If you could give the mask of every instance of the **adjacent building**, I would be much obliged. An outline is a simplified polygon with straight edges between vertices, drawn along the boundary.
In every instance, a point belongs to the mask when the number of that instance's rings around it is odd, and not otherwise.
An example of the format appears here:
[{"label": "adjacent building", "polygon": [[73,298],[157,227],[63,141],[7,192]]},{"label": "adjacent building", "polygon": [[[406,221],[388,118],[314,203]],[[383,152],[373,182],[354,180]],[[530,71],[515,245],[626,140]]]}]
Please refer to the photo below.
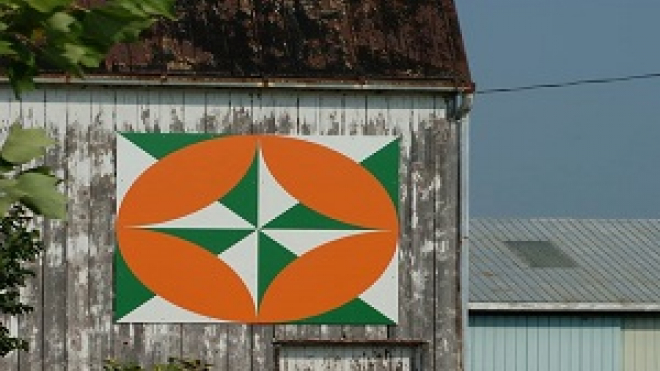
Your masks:
[{"label": "adjacent building", "polygon": [[474,371],[529,371],[534,370],[555,371],[660,371],[660,241],[660,220],[526,219],[472,219],[470,226],[470,281],[468,369]]}]

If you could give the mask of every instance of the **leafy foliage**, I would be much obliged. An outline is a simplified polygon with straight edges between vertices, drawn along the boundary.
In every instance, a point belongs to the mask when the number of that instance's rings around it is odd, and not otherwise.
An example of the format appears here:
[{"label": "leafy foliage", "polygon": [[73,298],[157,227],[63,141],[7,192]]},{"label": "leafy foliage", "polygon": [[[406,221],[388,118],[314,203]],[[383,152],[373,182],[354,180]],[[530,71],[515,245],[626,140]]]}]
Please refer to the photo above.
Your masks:
[{"label": "leafy foliage", "polygon": [[191,360],[176,358],[169,358],[167,364],[157,364],[148,369],[134,363],[124,363],[113,360],[105,360],[103,368],[104,371],[144,371],[148,370],[155,371],[205,371],[209,370],[211,365],[199,360]]},{"label": "leafy foliage", "polygon": [[52,218],[64,219],[66,212],[66,197],[57,190],[58,180],[47,166],[39,166],[24,168],[26,164],[44,154],[46,148],[54,143],[47,135],[44,129],[25,129],[15,123],[10,129],[8,137],[0,150],[0,215],[4,215],[13,204],[20,203],[37,214]]},{"label": "leafy foliage", "polygon": [[[44,155],[47,147],[54,143],[43,129],[25,129],[16,124],[10,128],[8,137],[0,149],[0,217],[0,281],[0,313],[15,316],[29,312],[33,309],[20,301],[20,288],[26,285],[26,280],[35,274],[26,264],[34,262],[44,247],[39,232],[30,226],[33,220],[34,213],[53,218],[64,219],[66,212],[66,197],[56,189],[59,181],[47,167],[25,165]],[[4,356],[15,349],[28,350],[27,341],[12,336],[4,322],[0,326],[0,356]]]},{"label": "leafy foliage", "polygon": [[[82,76],[84,68],[98,67],[112,46],[120,43],[137,41],[141,32],[149,27],[160,17],[173,18],[174,0],[117,0],[99,1],[99,5],[89,8],[82,7],[77,0],[0,0],[0,73],[7,76],[17,97],[24,91],[34,89],[34,79],[43,68],[56,69],[75,76]],[[38,159],[53,142],[43,129],[26,129],[14,124],[10,129],[8,137],[0,149],[0,313],[18,315],[31,311],[30,307],[20,302],[19,290],[33,273],[25,264],[34,261],[43,248],[38,232],[29,227],[35,214],[63,220],[66,214],[66,197],[57,190],[58,180],[46,166],[29,166],[30,161]],[[24,340],[12,337],[5,323],[0,323],[0,357],[15,349],[27,350],[27,344]],[[194,368],[179,368],[183,370],[197,370]]]},{"label": "leafy foliage", "polygon": [[[34,262],[43,248],[39,232],[30,227],[31,218],[27,215],[24,207],[16,205],[0,220],[0,312],[11,315],[18,315],[30,312],[32,308],[20,302],[19,288],[26,285],[26,279],[34,275],[33,271],[25,267],[25,263]],[[0,327],[0,356],[4,356],[15,349],[28,350],[27,341],[11,336],[6,324],[2,323]]]},{"label": "leafy foliage", "polygon": [[141,32],[149,27],[160,17],[173,18],[174,0],[109,0],[90,8],[79,6],[76,0],[0,0],[0,60],[17,96],[22,92],[34,88],[34,77],[38,75],[40,67],[46,66],[57,69],[76,76],[82,76],[83,69],[98,67],[111,47],[118,43],[137,41]]}]

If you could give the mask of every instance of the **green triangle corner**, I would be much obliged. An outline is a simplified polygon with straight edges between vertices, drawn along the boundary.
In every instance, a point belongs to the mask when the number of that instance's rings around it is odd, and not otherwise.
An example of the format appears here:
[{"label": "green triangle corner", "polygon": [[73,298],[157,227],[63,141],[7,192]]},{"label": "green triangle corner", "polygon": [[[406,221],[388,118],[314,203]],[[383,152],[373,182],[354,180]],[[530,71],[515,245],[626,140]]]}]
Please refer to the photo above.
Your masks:
[{"label": "green triangle corner", "polygon": [[260,232],[258,236],[259,240],[258,267],[258,303],[260,304],[264,294],[275,277],[289,264],[298,258],[295,254],[264,234]]},{"label": "green triangle corner", "polygon": [[259,155],[256,151],[252,163],[239,183],[220,199],[219,202],[253,225],[258,225],[258,183],[259,179],[258,168],[258,161]]},{"label": "green triangle corner", "polygon": [[348,303],[331,311],[316,316],[292,322],[296,324],[332,324],[355,325],[397,325],[394,321],[387,317],[360,298],[356,298]]},{"label": "green triangle corner", "polygon": [[115,248],[114,286],[114,301],[113,312],[115,321],[119,320],[152,298],[156,296],[150,289],[143,285],[141,281],[134,275],[126,263],[119,249]]},{"label": "green triangle corner", "polygon": [[394,204],[398,209],[399,195],[399,169],[400,147],[400,139],[396,139],[386,145],[362,161],[361,165],[373,175],[374,175],[383,186],[387,192]]},{"label": "green triangle corner", "polygon": [[160,159],[187,146],[203,141],[220,137],[216,134],[202,133],[131,133],[123,132],[119,134],[155,158]]}]

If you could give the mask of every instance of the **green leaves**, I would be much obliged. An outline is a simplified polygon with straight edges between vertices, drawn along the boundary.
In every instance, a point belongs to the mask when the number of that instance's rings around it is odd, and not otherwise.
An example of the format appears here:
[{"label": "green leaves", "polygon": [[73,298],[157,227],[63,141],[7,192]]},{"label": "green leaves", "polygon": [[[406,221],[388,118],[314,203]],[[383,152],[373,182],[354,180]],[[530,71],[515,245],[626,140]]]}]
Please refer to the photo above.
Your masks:
[{"label": "green leaves", "polygon": [[11,42],[0,40],[0,55],[16,55],[17,53],[13,50]]},{"label": "green leaves", "polygon": [[41,13],[52,13],[55,9],[67,6],[73,1],[71,0],[23,0],[27,5]]},{"label": "green leaves", "polygon": [[75,24],[76,20],[73,16],[64,12],[56,12],[46,20],[46,24],[53,30],[59,32],[64,32],[64,33],[72,31],[71,26]]},{"label": "green leaves", "polygon": [[[20,287],[24,287],[28,283],[27,279],[34,276],[34,272],[25,264],[34,262],[44,247],[38,231],[30,229],[31,218],[27,216],[24,209],[20,206],[16,206],[0,219],[0,313],[11,315],[20,315],[28,312],[33,308],[21,302]],[[0,357],[4,356],[15,349],[28,350],[28,343],[24,340],[11,336],[4,323],[0,323]]]},{"label": "green leaves", "polygon": [[[15,124],[10,129],[9,134],[4,144],[0,149],[0,314],[18,315],[31,311],[31,307],[21,302],[20,288],[26,285],[28,277],[34,276],[34,272],[25,263],[33,262],[44,247],[37,231],[29,227],[33,217],[26,214],[25,206],[35,213],[52,218],[64,218],[66,213],[66,199],[57,189],[58,179],[52,175],[50,169],[44,166],[39,166],[20,171],[23,165],[43,155],[47,146],[53,144],[43,129],[24,129]],[[12,336],[4,324],[0,322],[0,358],[15,350],[28,350],[28,344],[25,340]]]},{"label": "green leaves", "polygon": [[0,0],[0,58],[16,95],[20,98],[20,92],[34,88],[34,77],[38,75],[41,68],[58,69],[65,73],[81,76],[85,68],[98,67],[112,47],[117,44],[137,41],[141,32],[150,27],[157,19],[162,17],[173,19],[174,0],[109,0],[90,8],[84,8],[78,5],[79,2],[71,0]]},{"label": "green leaves", "polygon": [[16,188],[18,192],[22,193],[21,202],[31,210],[36,213],[46,217],[62,219],[66,214],[66,197],[57,190],[57,185],[60,181],[56,177],[35,172],[22,173],[17,178],[17,184]]},{"label": "green leaves", "polygon": [[42,156],[45,152],[46,148],[55,143],[47,135],[44,129],[25,129],[16,124],[11,127],[8,137],[0,150],[0,215],[4,215],[14,204],[20,203],[37,214],[51,218],[64,219],[66,214],[66,197],[56,188],[60,180],[52,175],[49,168],[42,166],[34,167],[21,171],[21,166]]},{"label": "green leaves", "polygon": [[46,148],[55,142],[48,137],[46,131],[40,128],[30,129],[25,129],[15,123],[10,129],[9,136],[0,150],[0,157],[7,162],[14,164],[24,164],[44,154]]}]

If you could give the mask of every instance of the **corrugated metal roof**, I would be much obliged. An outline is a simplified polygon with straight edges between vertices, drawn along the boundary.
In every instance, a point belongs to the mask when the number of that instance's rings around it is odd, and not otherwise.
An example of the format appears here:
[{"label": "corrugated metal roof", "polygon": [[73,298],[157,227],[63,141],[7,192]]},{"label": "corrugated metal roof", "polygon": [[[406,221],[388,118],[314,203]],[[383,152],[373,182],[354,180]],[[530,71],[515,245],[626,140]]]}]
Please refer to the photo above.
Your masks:
[{"label": "corrugated metal roof", "polygon": [[177,2],[178,21],[159,22],[141,43],[116,47],[102,68],[93,74],[127,77],[158,77],[244,79],[248,78],[279,79],[341,80],[396,80],[400,83],[423,82],[460,87],[470,87],[471,82],[455,6],[452,0],[181,0]]},{"label": "corrugated metal roof", "polygon": [[[586,310],[590,309],[611,310],[660,310],[660,220],[605,220],[581,219],[471,219],[470,224],[470,303],[472,309],[494,309],[541,310],[564,309]],[[534,267],[508,248],[506,241],[548,241],[557,249],[575,262],[575,266],[559,267]]]}]

